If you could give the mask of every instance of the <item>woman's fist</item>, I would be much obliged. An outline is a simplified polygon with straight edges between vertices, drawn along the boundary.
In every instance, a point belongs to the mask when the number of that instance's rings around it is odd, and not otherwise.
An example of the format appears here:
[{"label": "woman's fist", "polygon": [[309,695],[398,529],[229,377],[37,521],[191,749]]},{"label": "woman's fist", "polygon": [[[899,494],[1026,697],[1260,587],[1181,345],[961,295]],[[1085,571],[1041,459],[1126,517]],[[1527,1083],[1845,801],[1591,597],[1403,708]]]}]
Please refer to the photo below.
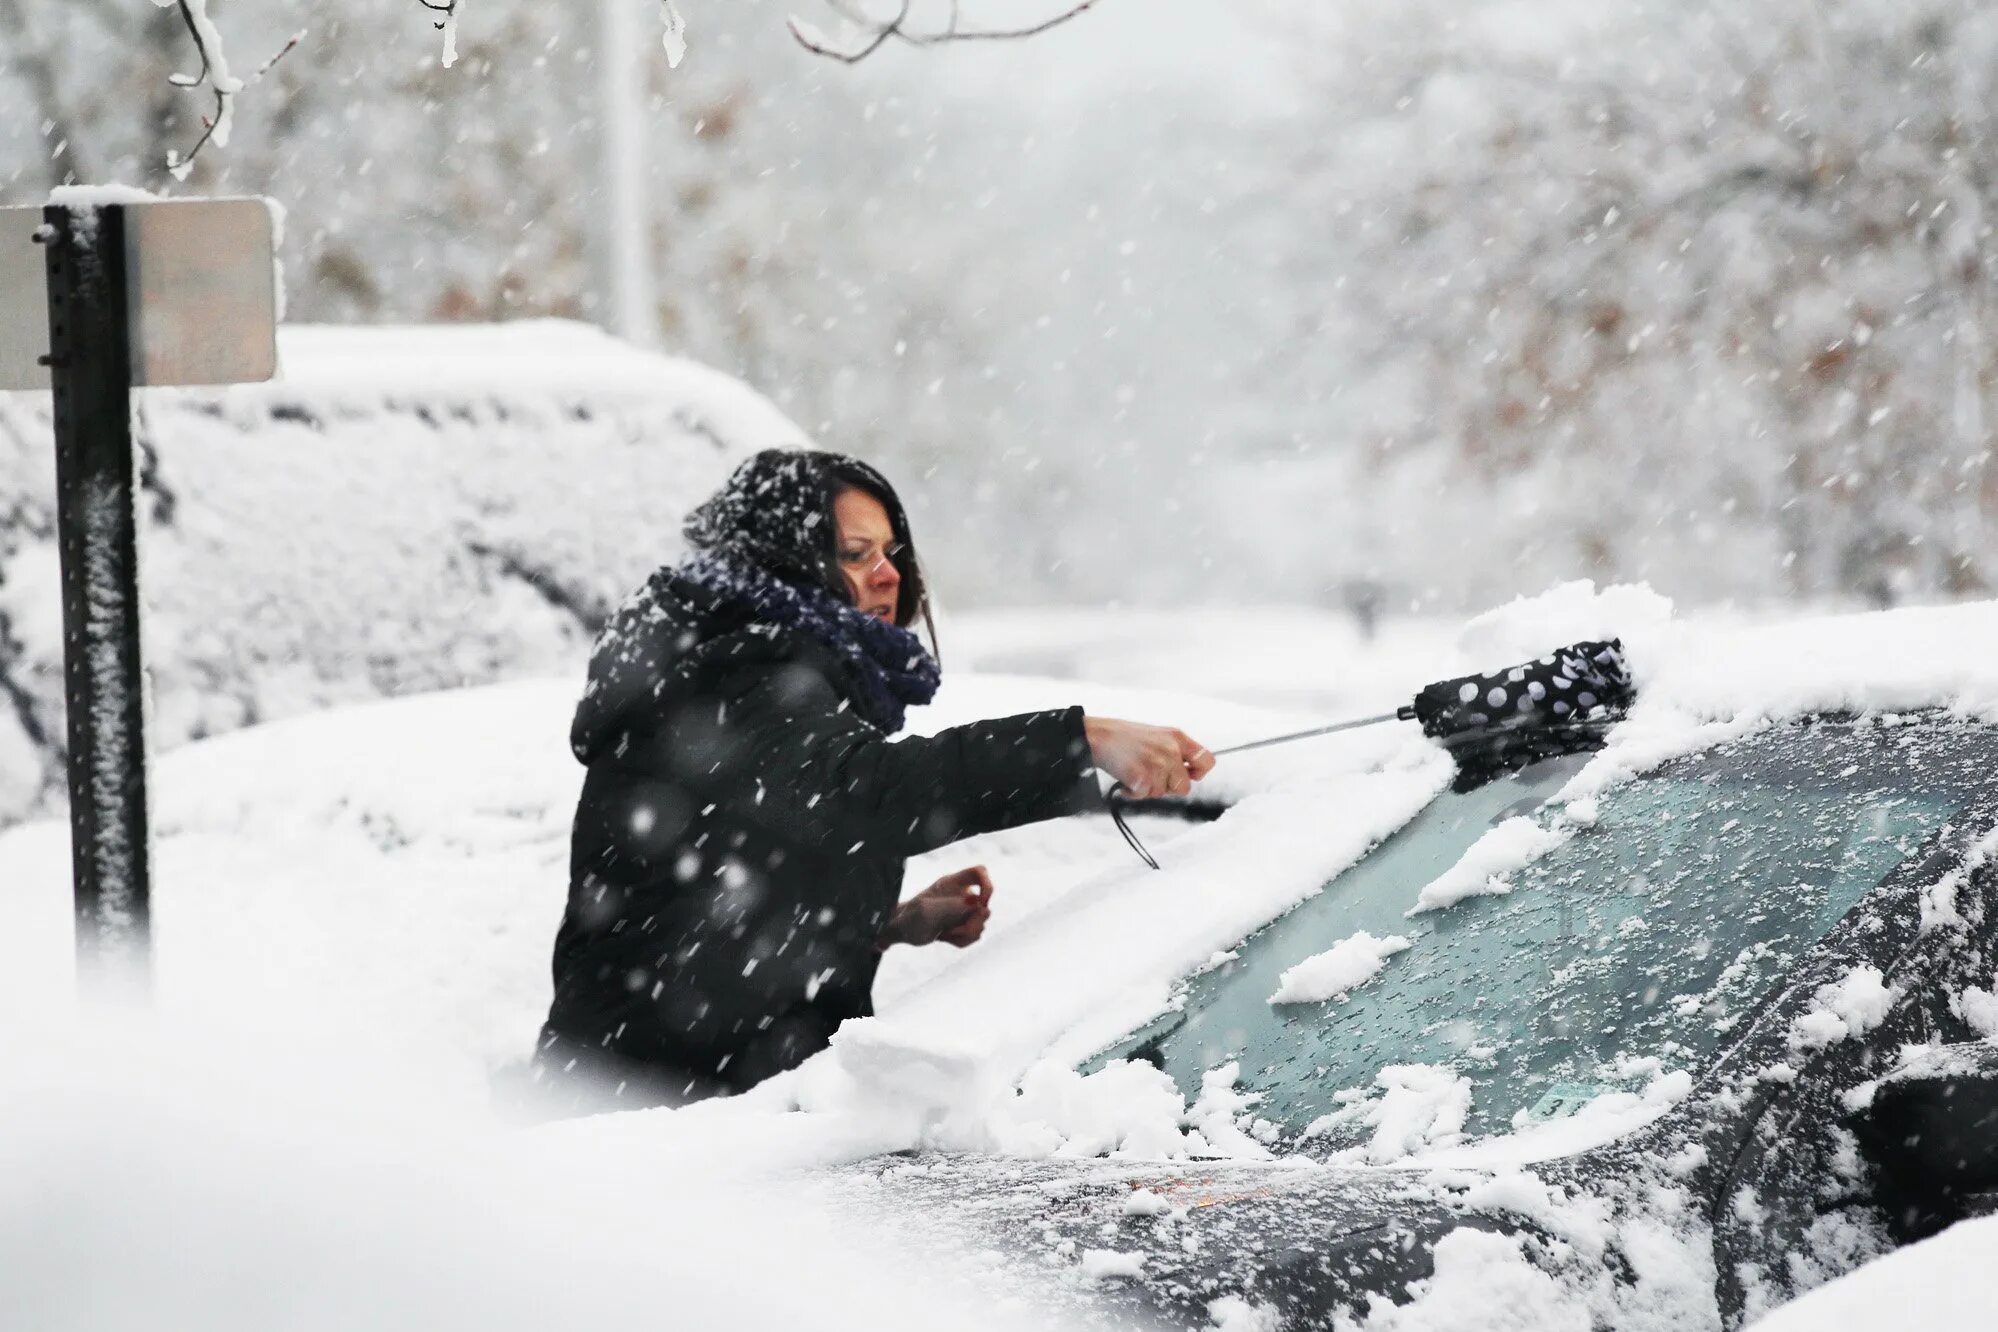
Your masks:
[{"label": "woman's fist", "polygon": [[993,883],[985,866],[975,866],[945,876],[897,908],[883,937],[884,946],[897,943],[916,945],[944,942],[962,948],[978,941],[989,917]]},{"label": "woman's fist", "polygon": [[1212,753],[1180,730],[1113,719],[1086,716],[1083,724],[1095,763],[1137,799],[1188,794],[1192,783],[1205,777],[1215,765]]}]

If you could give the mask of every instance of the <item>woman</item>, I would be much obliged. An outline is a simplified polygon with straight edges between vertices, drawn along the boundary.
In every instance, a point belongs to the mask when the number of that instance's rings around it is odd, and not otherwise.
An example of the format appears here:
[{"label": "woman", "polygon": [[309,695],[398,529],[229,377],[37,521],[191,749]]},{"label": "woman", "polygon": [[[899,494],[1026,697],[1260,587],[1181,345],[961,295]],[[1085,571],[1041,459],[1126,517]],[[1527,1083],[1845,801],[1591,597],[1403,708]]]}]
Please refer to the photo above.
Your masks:
[{"label": "woman", "polygon": [[537,1056],[537,1077],[572,1089],[592,1082],[618,1105],[667,1104],[746,1088],[822,1050],[841,1021],[868,1014],[880,951],[895,944],[975,943],[990,912],[991,882],[982,866],[956,872],[898,906],[905,858],[964,837],[1100,807],[1096,766],[1140,796],[1184,793],[1214,760],[1179,731],[1083,715],[1079,708],[1028,714],[889,743],[908,707],[930,701],[941,672],[909,626],[931,620],[905,513],[888,481],[866,463],[831,453],[770,449],[748,460],[685,524],[692,555],[677,568],[659,570],[615,615],[597,643],[570,742],[588,770],[573,827],[570,898],[554,952],[555,995]]}]

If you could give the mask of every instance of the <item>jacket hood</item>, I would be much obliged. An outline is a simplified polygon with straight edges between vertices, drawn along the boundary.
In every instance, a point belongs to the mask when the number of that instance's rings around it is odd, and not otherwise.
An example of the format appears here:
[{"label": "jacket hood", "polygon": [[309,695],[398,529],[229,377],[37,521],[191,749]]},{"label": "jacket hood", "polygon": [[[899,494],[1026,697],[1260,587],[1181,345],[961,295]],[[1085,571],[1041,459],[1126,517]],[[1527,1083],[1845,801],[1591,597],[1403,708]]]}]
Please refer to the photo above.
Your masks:
[{"label": "jacket hood", "polygon": [[659,570],[615,611],[594,644],[587,684],[572,721],[571,748],[578,760],[589,763],[624,731],[626,717],[642,709],[653,708],[675,681],[689,677],[706,661],[781,655],[783,650],[768,633],[757,633],[748,616],[667,568]]},{"label": "jacket hood", "polygon": [[837,466],[855,461],[840,456],[795,449],[770,449],[757,453],[738,467],[721,488],[689,514],[682,532],[695,551],[724,550],[746,557],[772,574],[800,586],[817,587],[845,596],[836,561],[836,531],[831,507]]}]

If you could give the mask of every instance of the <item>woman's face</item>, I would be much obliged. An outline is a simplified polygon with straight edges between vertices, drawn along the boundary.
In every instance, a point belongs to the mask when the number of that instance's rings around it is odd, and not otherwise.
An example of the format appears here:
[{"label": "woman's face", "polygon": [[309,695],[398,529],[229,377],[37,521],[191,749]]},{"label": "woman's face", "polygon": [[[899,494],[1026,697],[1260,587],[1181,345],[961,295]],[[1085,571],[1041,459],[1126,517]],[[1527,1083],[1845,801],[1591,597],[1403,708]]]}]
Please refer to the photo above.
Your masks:
[{"label": "woman's face", "polygon": [[879,500],[864,491],[850,487],[837,493],[834,503],[838,563],[855,608],[895,623],[902,577],[890,558],[899,551],[888,512]]}]

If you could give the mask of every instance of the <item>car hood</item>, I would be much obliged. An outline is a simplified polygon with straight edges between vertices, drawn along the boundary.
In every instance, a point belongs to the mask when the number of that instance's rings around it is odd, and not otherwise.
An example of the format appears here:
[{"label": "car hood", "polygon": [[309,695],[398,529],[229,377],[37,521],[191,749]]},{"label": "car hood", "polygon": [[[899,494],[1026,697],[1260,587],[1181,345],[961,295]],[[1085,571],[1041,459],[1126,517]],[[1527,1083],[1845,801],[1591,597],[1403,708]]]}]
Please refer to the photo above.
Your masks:
[{"label": "car hood", "polygon": [[1401,1293],[1408,1283],[1428,1275],[1433,1241],[1460,1225],[1497,1229],[1494,1219],[1466,1206],[1467,1191],[1490,1176],[1476,1171],[1345,1169],[1314,1164],[1013,1159],[965,1154],[919,1153],[872,1159],[841,1171],[839,1187],[851,1204],[920,1247],[936,1246],[965,1256],[1001,1254],[1031,1275],[1008,1286],[1029,1303],[1071,1319],[1082,1309],[1141,1325],[1178,1326],[1216,1300],[1232,1295],[1302,1314],[1327,1314],[1375,1292]]}]

